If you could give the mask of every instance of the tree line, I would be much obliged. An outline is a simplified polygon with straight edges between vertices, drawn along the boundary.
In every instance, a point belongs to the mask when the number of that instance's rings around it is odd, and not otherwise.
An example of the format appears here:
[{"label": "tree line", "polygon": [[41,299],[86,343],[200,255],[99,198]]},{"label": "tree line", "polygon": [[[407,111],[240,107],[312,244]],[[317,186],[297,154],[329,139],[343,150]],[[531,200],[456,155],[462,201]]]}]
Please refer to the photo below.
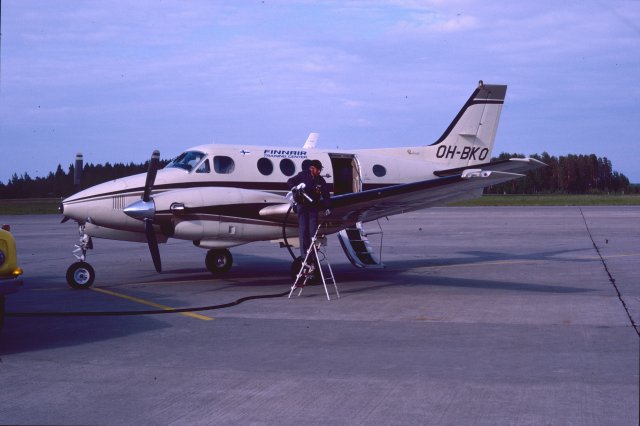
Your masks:
[{"label": "tree line", "polygon": [[[535,154],[529,156],[548,165],[526,173],[525,177],[485,188],[485,194],[579,194],[638,193],[640,188],[636,185],[632,185],[626,176],[614,170],[611,161],[605,157],[598,157],[594,154],[586,155],[576,155],[572,154],[556,157],[544,152],[541,155]],[[501,153],[495,160],[503,160],[511,158],[525,158],[522,154]]]},{"label": "tree line", "polygon": [[[15,172],[6,184],[0,182],[0,199],[33,198],[66,197],[82,189],[112,180],[131,175],[146,172],[148,167],[148,161],[141,164],[130,163],[100,164],[95,165],[90,163],[83,166],[81,186],[75,186],[74,181],[75,166],[71,163],[66,172],[59,163],[55,172],[51,172],[45,177],[32,178],[26,173],[18,176]],[[160,160],[161,167],[168,164],[169,160]]]},{"label": "tree line", "polygon": [[[605,157],[598,157],[594,154],[586,155],[570,155],[555,157],[545,152],[540,155],[536,154],[529,156],[549,165],[530,172],[523,178],[486,188],[484,193],[491,194],[591,194],[614,193],[640,193],[639,185],[632,185],[627,177],[613,170],[612,162]],[[19,176],[15,172],[7,183],[0,182],[0,199],[62,197],[68,196],[81,189],[74,185],[74,167],[72,163],[66,171],[59,164],[55,172],[50,172],[48,176],[32,178],[26,173]],[[132,163],[98,164],[86,164],[83,168],[82,189],[107,181],[134,174],[146,172],[149,162],[139,164]],[[503,153],[491,160],[502,160],[515,157],[522,158],[526,156],[520,154]],[[160,165],[165,166],[170,160],[162,160]]]}]

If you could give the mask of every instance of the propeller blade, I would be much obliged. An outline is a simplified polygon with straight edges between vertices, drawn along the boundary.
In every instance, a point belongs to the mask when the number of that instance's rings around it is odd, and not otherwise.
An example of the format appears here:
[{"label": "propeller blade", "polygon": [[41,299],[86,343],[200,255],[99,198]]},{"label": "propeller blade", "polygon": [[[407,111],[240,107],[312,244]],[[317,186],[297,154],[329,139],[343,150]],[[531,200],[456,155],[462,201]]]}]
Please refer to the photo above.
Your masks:
[{"label": "propeller blade", "polygon": [[153,227],[153,221],[150,219],[144,219],[145,229],[145,233],[153,262],[155,268],[157,272],[162,272],[162,268],[160,254],[156,236]]},{"label": "propeller blade", "polygon": [[151,157],[148,168],[144,190],[142,198],[143,201],[149,201],[152,188],[155,181],[159,163],[160,154],[158,150],[154,150]]}]

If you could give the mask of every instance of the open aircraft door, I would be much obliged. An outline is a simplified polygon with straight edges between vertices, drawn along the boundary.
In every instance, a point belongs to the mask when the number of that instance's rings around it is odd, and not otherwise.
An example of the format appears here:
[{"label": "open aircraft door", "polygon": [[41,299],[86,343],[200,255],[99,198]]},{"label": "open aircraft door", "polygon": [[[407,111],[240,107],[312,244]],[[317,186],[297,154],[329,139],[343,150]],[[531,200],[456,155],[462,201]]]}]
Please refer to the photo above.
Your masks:
[{"label": "open aircraft door", "polygon": [[355,154],[329,153],[331,164],[333,171],[333,196],[337,195],[362,191],[362,186],[361,167]]},{"label": "open aircraft door", "polygon": [[[366,232],[362,223],[358,222],[356,226],[344,229],[338,233],[339,240],[344,251],[351,263],[357,267],[382,266],[380,260],[375,257],[373,252],[373,248],[368,238],[371,233]],[[333,170],[333,188],[334,196],[350,193],[361,192],[363,187],[362,182],[361,167],[356,155],[352,154],[343,154],[329,153]],[[381,232],[375,232],[381,234]]]}]

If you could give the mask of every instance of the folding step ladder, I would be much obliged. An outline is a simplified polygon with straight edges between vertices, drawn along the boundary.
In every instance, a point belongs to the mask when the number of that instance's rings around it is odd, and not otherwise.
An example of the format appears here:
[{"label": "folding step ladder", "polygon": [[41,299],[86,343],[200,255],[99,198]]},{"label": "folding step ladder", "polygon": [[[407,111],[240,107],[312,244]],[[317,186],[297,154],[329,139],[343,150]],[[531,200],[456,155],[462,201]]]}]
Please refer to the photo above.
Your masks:
[{"label": "folding step ladder", "polygon": [[[313,278],[317,270],[321,277],[327,299],[331,301],[328,289],[327,283],[333,284],[337,298],[340,298],[339,292],[331,266],[328,260],[327,254],[326,243],[323,246],[323,242],[327,238],[319,233],[321,225],[319,225],[312,239],[311,244],[306,254],[299,271],[295,279],[288,297],[290,298],[295,290],[299,289],[298,296],[300,296],[305,285]],[[323,271],[325,266],[328,271]]]}]

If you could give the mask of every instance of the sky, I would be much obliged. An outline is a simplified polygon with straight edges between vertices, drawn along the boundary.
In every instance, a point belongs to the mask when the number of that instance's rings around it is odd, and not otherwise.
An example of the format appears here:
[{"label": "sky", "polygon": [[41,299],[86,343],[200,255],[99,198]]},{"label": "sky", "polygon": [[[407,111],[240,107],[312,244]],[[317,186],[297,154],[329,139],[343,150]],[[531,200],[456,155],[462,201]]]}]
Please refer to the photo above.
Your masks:
[{"label": "sky", "polygon": [[640,184],[640,139],[635,127],[640,122],[640,0],[559,1],[427,0],[244,1],[102,0],[1,0],[0,81],[0,181],[5,183],[14,175],[45,176],[60,164],[66,170],[80,151],[90,163],[145,162],[156,148],[165,159],[174,157],[187,148],[205,143],[301,147],[310,132],[320,133],[318,147],[348,149],[427,145],[438,139],[479,82],[509,85],[493,153],[593,154],[611,159],[614,169]]}]

